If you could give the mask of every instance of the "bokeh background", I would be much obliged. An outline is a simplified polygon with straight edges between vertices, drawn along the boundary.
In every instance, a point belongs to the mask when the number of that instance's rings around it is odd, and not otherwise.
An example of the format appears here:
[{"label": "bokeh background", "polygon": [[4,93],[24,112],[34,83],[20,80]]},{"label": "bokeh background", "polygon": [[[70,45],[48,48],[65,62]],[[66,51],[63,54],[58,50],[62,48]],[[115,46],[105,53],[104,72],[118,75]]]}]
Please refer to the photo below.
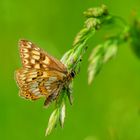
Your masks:
[{"label": "bokeh background", "polygon": [[104,66],[100,74],[96,78],[94,82],[91,86],[88,86],[87,81],[87,77],[88,55],[93,47],[103,39],[103,32],[97,33],[92,39],[89,44],[89,49],[82,63],[81,71],[75,80],[74,87],[74,103],[72,107],[67,102],[67,113],[65,125],[63,129],[58,126],[49,137],[44,136],[50,114],[55,106],[51,105],[47,110],[43,108],[43,99],[33,102],[21,99],[18,95],[18,89],[14,77],[14,71],[21,66],[18,48],[18,40],[22,38],[30,40],[54,56],[60,59],[65,52],[70,49],[74,38],[77,32],[82,28],[84,20],[83,11],[90,7],[98,6],[103,3],[107,5],[111,13],[123,17],[126,21],[130,22],[132,18],[132,12],[137,10],[137,15],[140,15],[140,0],[68,0],[41,0],[37,1],[29,0],[0,0],[0,139],[3,140],[81,140],[140,140],[140,62],[132,52],[128,44],[121,45],[117,57]]}]

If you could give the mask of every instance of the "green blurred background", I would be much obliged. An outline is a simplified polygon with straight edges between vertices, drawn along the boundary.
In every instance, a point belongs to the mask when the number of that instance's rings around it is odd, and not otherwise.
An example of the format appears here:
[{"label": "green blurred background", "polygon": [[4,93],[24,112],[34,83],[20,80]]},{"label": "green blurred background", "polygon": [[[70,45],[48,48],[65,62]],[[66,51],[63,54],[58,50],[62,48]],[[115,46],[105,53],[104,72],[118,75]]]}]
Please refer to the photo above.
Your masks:
[{"label": "green blurred background", "polygon": [[43,108],[43,99],[33,102],[21,99],[18,95],[18,90],[14,78],[14,71],[21,66],[17,43],[22,38],[30,40],[54,56],[60,59],[65,52],[70,49],[71,45],[76,34],[83,26],[84,19],[82,15],[83,11],[90,7],[98,6],[103,3],[107,5],[111,13],[125,18],[128,22],[132,19],[131,15],[132,11],[137,11],[137,14],[140,15],[140,0],[58,0],[41,0],[37,1],[29,0],[0,0],[0,93],[0,140],[46,140],[44,139],[53,140],[91,140],[140,140],[140,60],[138,60],[132,52],[128,44],[120,46],[117,57],[106,65],[101,72],[96,78],[94,82],[91,86],[88,86],[87,81],[88,54],[91,50],[93,46],[100,42],[103,36],[102,32],[94,37],[90,42],[90,47],[83,61],[81,71],[75,80],[74,89],[74,103],[71,107],[67,102],[67,115],[64,129],[62,129],[58,126],[49,137],[44,136],[50,114],[55,106],[51,105],[47,110]]}]

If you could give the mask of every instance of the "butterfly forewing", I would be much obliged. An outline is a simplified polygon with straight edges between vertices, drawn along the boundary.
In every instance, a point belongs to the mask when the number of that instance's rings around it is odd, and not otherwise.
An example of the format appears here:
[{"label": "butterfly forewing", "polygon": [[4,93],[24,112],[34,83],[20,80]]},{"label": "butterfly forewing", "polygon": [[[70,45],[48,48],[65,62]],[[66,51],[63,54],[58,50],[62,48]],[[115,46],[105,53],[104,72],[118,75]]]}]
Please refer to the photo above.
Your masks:
[{"label": "butterfly forewing", "polygon": [[34,100],[38,99],[43,96],[47,97],[46,98],[45,105],[49,104],[49,103],[52,99],[54,100],[58,95],[64,84],[64,79],[66,79],[67,73],[66,67],[58,60],[54,58],[47,53],[40,49],[41,48],[36,47],[36,45],[30,42],[25,40],[21,40],[19,43],[20,47],[20,54],[22,61],[22,65],[24,66],[20,69],[16,71],[16,80],[18,85],[20,89],[20,96],[25,97],[23,98]]},{"label": "butterfly forewing", "polygon": [[60,71],[64,73],[68,72],[67,71],[65,66],[58,60],[50,55],[46,52],[39,48],[34,44],[26,40],[20,40],[19,42],[20,50],[20,54],[22,61],[23,67],[27,68],[44,69],[54,69],[58,71]]}]

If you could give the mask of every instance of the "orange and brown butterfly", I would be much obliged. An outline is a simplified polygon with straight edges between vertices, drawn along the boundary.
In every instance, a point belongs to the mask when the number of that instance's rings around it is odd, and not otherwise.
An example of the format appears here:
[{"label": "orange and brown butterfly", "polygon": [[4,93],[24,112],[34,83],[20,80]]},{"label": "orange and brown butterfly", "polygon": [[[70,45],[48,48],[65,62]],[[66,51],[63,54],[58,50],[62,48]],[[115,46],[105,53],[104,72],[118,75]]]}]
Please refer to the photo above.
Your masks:
[{"label": "orange and brown butterfly", "polygon": [[45,97],[45,101],[44,105],[47,106],[54,100],[56,100],[59,95],[64,88],[67,89],[75,74],[73,71],[69,72],[64,64],[41,49],[31,42],[26,40],[21,40],[20,39],[19,44],[20,55],[22,63],[22,68],[21,68],[17,70],[15,75],[16,81],[20,91],[19,90],[19,95],[25,99],[36,100],[42,97]]}]

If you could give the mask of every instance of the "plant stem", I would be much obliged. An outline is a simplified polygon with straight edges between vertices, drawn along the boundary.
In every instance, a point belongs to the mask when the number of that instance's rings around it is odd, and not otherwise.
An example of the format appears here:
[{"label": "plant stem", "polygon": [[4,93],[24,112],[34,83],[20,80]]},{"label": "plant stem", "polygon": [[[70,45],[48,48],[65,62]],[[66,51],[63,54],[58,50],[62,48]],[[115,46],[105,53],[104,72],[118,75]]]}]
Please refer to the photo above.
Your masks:
[{"label": "plant stem", "polygon": [[[102,25],[109,25],[113,23],[117,20],[121,21],[121,22],[123,26],[123,30],[119,33],[118,33],[114,36],[109,38],[103,43],[96,46],[91,54],[89,61],[90,63],[88,70],[89,74],[89,83],[91,83],[96,75],[100,70],[101,69],[103,64],[104,64],[109,60],[116,55],[118,49],[118,45],[123,44],[121,43],[127,42],[130,37],[130,27],[125,21],[125,20],[120,17],[110,15],[105,5],[100,6],[102,7],[91,8],[87,10],[84,14],[87,18],[82,29],[80,31],[76,36],[75,38],[71,49],[65,53],[61,59],[61,61],[67,68],[69,72],[73,71],[78,75],[81,64],[81,60],[83,57],[86,51],[87,47],[87,41],[94,35],[96,31],[102,27]],[[71,95],[72,86],[72,83],[70,83],[69,89],[66,89],[60,92],[58,100],[56,100],[56,105],[54,110],[50,117],[47,130],[46,135],[50,134],[50,133],[58,122],[59,119],[62,128],[64,124],[65,114],[66,95]],[[71,98],[70,101],[71,103]]]}]

